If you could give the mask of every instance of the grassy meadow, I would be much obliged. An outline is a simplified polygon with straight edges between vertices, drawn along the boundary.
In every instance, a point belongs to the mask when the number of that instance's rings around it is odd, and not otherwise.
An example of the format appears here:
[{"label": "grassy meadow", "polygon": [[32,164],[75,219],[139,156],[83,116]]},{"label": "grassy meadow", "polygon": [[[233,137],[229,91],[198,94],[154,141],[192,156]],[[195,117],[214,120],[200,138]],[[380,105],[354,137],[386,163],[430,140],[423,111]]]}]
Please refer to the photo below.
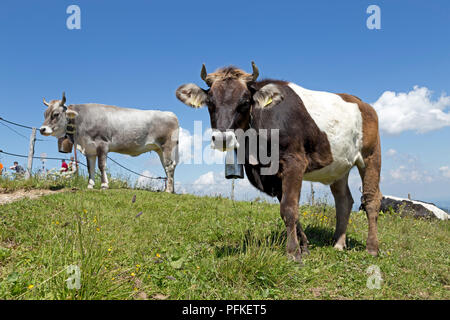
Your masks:
[{"label": "grassy meadow", "polygon": [[[326,205],[300,207],[300,218],[310,242],[310,255],[304,256],[303,267],[288,259],[285,253],[285,227],[279,216],[279,206],[262,202],[233,202],[229,199],[170,194],[129,189],[87,190],[64,184],[66,191],[32,200],[24,199],[0,206],[0,299],[450,299],[450,226],[448,221],[422,220],[401,217],[391,213],[381,214],[379,222],[380,256],[376,258],[365,253],[365,241],[367,234],[367,221],[364,212],[353,212],[347,234],[347,250],[339,253],[331,245],[331,238],[334,231],[334,208]],[[373,267],[380,269],[379,289],[370,286]],[[80,272],[79,289],[73,288],[73,271],[74,265]],[[9,191],[17,188],[10,185]]]}]

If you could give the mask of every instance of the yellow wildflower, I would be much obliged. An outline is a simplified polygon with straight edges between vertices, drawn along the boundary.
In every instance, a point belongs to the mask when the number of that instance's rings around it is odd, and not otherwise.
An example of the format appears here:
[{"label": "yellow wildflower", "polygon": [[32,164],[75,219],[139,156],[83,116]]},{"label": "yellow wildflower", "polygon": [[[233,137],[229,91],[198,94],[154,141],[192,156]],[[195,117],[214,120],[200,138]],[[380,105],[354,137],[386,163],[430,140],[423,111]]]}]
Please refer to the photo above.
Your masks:
[{"label": "yellow wildflower", "polygon": [[111,252],[113,250],[110,248],[108,248],[108,252]]},{"label": "yellow wildflower", "polygon": [[98,226],[96,229],[99,233],[100,229]]},{"label": "yellow wildflower", "polygon": [[131,274],[132,277],[135,277],[135,273],[133,271]]},{"label": "yellow wildflower", "polygon": [[86,215],[87,214],[87,210],[85,209],[83,209],[83,211]]},{"label": "yellow wildflower", "polygon": [[34,285],[30,284],[28,287],[28,289],[31,289],[29,290],[33,289]]},{"label": "yellow wildflower", "polygon": [[160,258],[161,257],[159,253],[157,253],[156,256],[158,258]]}]

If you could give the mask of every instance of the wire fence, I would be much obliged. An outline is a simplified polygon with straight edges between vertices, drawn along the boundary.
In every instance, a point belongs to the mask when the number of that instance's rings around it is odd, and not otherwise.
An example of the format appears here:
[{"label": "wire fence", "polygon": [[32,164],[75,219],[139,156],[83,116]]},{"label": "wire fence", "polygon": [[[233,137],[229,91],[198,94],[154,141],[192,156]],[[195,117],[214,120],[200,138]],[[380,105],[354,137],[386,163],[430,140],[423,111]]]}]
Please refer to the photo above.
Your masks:
[{"label": "wire fence", "polygon": [[[148,179],[153,180],[160,180],[167,181],[167,177],[154,177],[142,174],[135,171],[118,162],[118,161],[108,156],[107,158],[121,168],[137,176]],[[29,141],[29,138],[13,129],[2,122],[2,121],[12,125],[31,130],[33,129],[33,127],[22,124],[12,121],[7,120],[0,116],[0,124],[1,124],[7,127],[12,131],[23,138]],[[74,160],[62,157],[35,156],[31,157],[34,159],[47,160],[72,161]],[[184,183],[176,182],[177,186],[185,187],[206,186],[211,186],[211,184],[205,183]],[[28,158],[28,156],[9,152],[0,149],[0,153],[3,154],[14,157],[23,158]],[[76,161],[76,163],[80,164],[87,168],[87,164],[80,161]],[[36,139],[36,141],[52,141],[45,139]]]}]

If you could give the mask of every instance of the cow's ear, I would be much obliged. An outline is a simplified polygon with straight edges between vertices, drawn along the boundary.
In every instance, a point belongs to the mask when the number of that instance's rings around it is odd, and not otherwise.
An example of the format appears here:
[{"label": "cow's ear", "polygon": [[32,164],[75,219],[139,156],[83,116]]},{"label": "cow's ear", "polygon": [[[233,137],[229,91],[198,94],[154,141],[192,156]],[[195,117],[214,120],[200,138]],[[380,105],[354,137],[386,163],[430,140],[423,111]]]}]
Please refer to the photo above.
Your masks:
[{"label": "cow's ear", "polygon": [[71,109],[67,109],[66,114],[67,117],[71,119],[73,119],[77,117],[78,115],[79,114],[75,111]]},{"label": "cow's ear", "polygon": [[256,103],[255,107],[263,108],[268,107],[272,107],[276,105],[281,102],[284,98],[283,94],[277,85],[273,84],[268,84],[263,87],[259,90],[253,95],[253,99]]},{"label": "cow's ear", "polygon": [[185,84],[179,87],[176,91],[176,97],[182,102],[187,105],[195,108],[199,108],[205,105],[207,97],[206,91],[193,83],[188,83],[190,84]]}]

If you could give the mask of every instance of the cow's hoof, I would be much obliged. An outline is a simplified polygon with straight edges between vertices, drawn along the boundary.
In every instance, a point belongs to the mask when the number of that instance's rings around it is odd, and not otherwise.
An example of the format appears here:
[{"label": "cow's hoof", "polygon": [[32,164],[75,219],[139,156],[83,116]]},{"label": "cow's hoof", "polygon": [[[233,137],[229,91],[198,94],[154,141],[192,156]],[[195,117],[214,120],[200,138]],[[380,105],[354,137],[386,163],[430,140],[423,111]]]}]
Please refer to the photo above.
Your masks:
[{"label": "cow's hoof", "polygon": [[309,255],[310,253],[310,252],[307,246],[303,246],[305,247],[301,247],[301,254],[304,255]]},{"label": "cow's hoof", "polygon": [[335,249],[339,251],[344,251],[345,247],[346,249],[345,243],[344,245],[339,243],[336,243],[334,246]]},{"label": "cow's hoof", "polygon": [[298,253],[294,254],[288,254],[288,257],[293,260],[301,266],[303,266],[303,264],[300,251]]},{"label": "cow's hoof", "polygon": [[88,184],[87,188],[89,189],[93,189],[94,187],[94,185]]},{"label": "cow's hoof", "polygon": [[104,190],[109,188],[108,184],[104,183],[101,184],[101,189],[103,189]]},{"label": "cow's hoof", "polygon": [[379,246],[378,245],[378,241],[374,241],[369,239],[368,240],[366,244],[366,251],[371,255],[375,257],[378,256],[378,250]]}]

